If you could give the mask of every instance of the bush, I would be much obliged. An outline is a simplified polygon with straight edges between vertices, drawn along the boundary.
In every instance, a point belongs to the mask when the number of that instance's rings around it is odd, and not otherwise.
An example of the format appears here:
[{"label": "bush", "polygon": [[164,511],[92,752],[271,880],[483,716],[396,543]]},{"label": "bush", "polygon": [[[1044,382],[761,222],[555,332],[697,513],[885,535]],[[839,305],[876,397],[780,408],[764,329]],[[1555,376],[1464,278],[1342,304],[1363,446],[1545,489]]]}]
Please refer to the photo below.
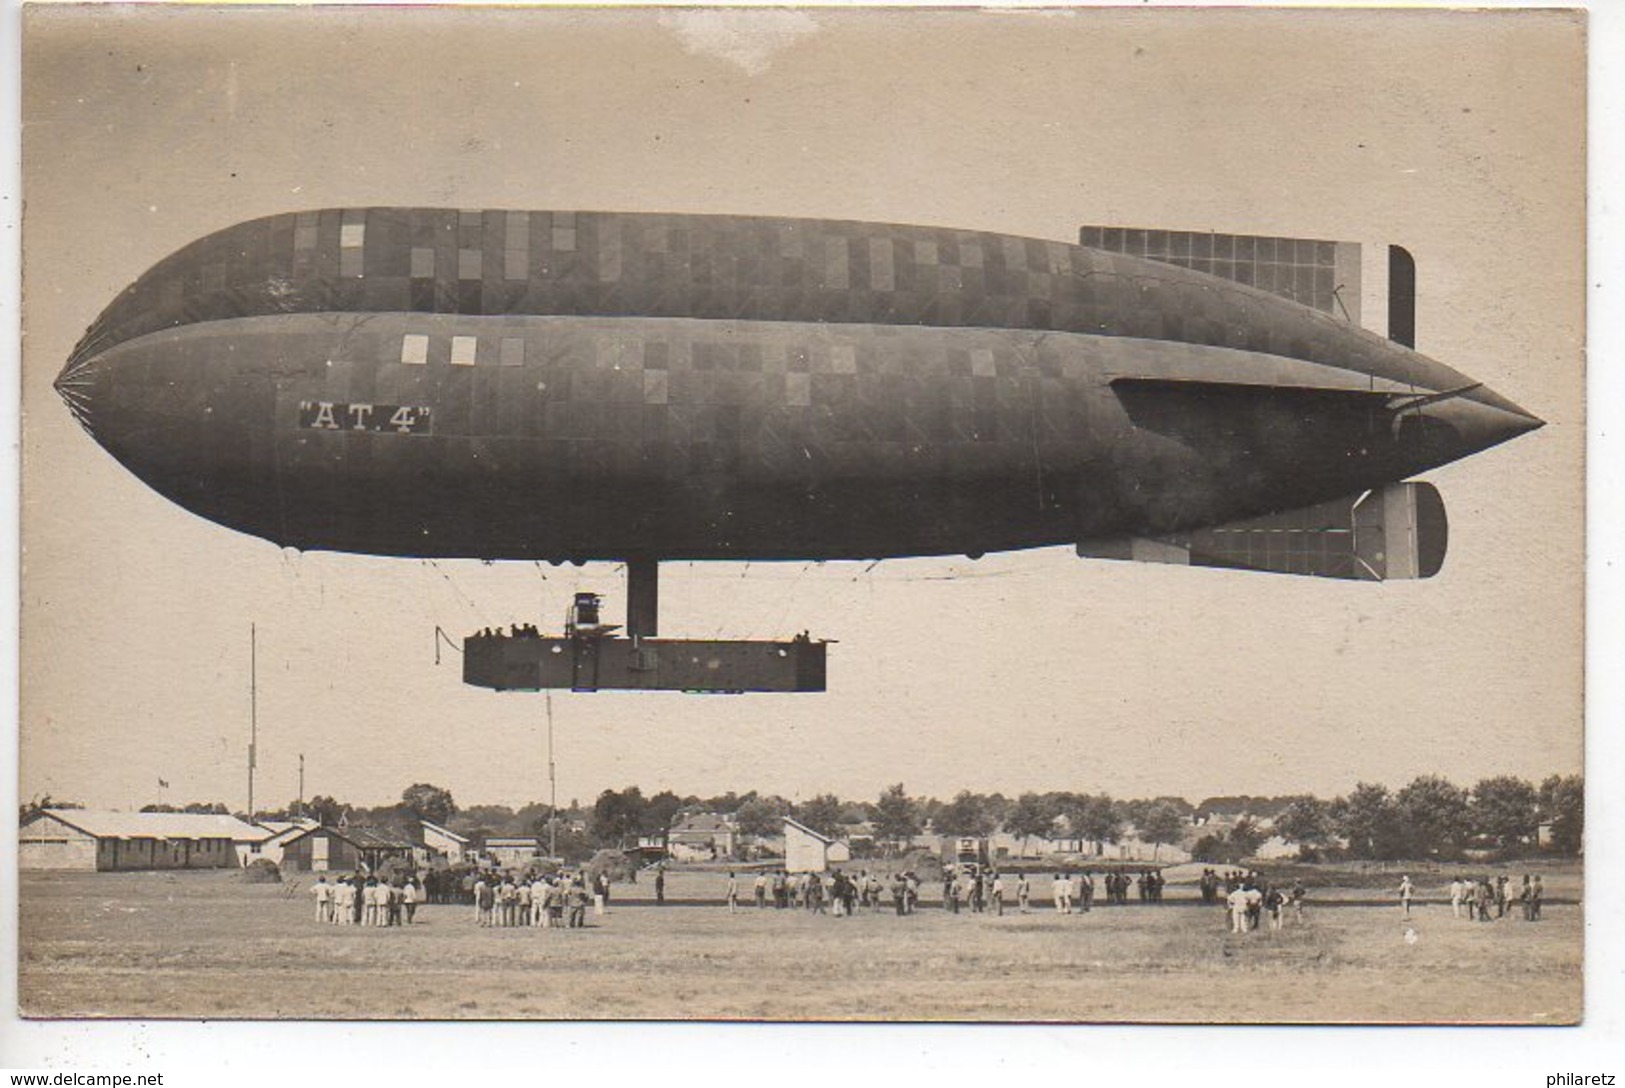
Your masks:
[{"label": "bush", "polygon": [[282,877],[278,865],[267,858],[258,858],[249,863],[244,869],[241,878],[243,882],[252,884],[281,883]]}]

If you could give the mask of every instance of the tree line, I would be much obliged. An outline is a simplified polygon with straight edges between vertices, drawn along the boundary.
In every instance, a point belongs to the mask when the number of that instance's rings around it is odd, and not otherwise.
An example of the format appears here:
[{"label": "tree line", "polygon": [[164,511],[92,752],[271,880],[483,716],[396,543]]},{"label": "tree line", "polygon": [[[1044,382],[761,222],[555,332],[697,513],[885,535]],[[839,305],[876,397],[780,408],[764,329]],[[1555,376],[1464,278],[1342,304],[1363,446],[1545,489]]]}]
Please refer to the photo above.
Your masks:
[{"label": "tree line", "polygon": [[[1001,831],[1029,843],[1037,840],[1116,844],[1130,834],[1155,847],[1188,843],[1197,859],[1230,863],[1252,855],[1270,835],[1279,836],[1308,859],[1333,856],[1380,860],[1458,857],[1471,848],[1508,854],[1535,848],[1538,828],[1548,826],[1547,850],[1566,857],[1580,854],[1584,827],[1583,777],[1551,775],[1537,784],[1511,775],[1493,776],[1463,788],[1438,775],[1421,775],[1395,791],[1382,784],[1359,783],[1349,793],[1325,800],[1309,794],[1210,797],[1197,804],[1175,796],[1120,800],[1103,793],[1056,791],[1008,795],[963,790],[948,800],[911,796],[901,782],[886,788],[872,801],[843,799],[829,792],[798,802],[754,791],[705,797],[664,790],[645,796],[638,786],[603,790],[589,807],[574,801],[556,811],[546,803],[457,805],[449,789],[414,782],[394,805],[358,808],[325,795],[254,815],[263,820],[302,818],[388,828],[421,842],[423,819],[468,836],[477,846],[495,836],[551,837],[564,857],[585,857],[598,848],[627,848],[642,839],[664,840],[686,815],[704,813],[730,816],[735,833],[749,841],[778,835],[787,816],[829,838],[849,838],[859,829],[881,849],[901,849],[927,829],[946,836],[985,837]],[[220,801],[148,806],[143,811],[228,812]],[[42,807],[78,807],[46,797],[22,806],[22,817]]]}]

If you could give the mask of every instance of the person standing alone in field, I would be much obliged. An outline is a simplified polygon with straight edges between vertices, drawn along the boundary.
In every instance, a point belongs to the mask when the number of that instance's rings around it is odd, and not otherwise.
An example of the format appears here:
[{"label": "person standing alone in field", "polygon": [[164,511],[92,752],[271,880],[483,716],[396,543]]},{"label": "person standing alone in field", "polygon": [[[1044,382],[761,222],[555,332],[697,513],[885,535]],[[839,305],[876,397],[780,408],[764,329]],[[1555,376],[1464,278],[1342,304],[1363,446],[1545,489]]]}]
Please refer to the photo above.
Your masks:
[{"label": "person standing alone in field", "polygon": [[1025,914],[1030,913],[1030,881],[1026,872],[1018,873],[1016,888],[1016,893],[1019,912]]},{"label": "person standing alone in field", "polygon": [[1541,909],[1544,890],[1541,876],[1537,873],[1533,878],[1531,889],[1531,921],[1539,921],[1541,916]]},{"label": "person standing alone in field", "polygon": [[1399,897],[1404,917],[1409,918],[1411,914],[1411,905],[1414,892],[1414,887],[1408,875],[1402,875],[1398,890]]},{"label": "person standing alone in field", "polygon": [[654,884],[656,905],[664,905],[665,899],[665,869],[664,865],[657,866]]},{"label": "person standing alone in field", "polygon": [[726,897],[726,904],[730,914],[738,912],[738,885],[735,873],[731,871],[727,874]]}]

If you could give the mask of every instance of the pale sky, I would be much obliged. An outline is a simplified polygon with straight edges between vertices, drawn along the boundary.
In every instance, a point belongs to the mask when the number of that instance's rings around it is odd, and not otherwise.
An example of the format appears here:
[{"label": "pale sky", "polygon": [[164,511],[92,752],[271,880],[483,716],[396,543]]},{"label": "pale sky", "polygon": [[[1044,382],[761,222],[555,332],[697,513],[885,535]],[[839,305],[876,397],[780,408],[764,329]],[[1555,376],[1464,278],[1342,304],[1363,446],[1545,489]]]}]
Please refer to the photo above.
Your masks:
[{"label": "pale sky", "polygon": [[625,599],[615,567],[559,568],[291,553],[204,521],[152,493],[81,432],[49,387],[76,339],[115,294],[161,257],[213,229],[282,210],[388,204],[804,215],[934,224],[1072,240],[1086,222],[1404,243],[1419,262],[1418,347],[1547,419],[1544,430],[1431,474],[1451,513],[1451,555],[1436,579],[1373,585],[1077,560],[1068,550],[863,565],[668,564],[661,583],[663,634],[760,638],[802,630],[831,639],[828,694],[794,696],[554,695],[561,801],[628,784],[702,795],[731,789],[868,798],[899,779],[915,794],[1062,788],[1136,795],[1347,791],[1356,781],[1578,772],[1581,764],[1582,413],[1584,73],[1580,27],[1570,15],[1127,11],[1056,14],[150,10],[34,11],[25,48],[22,798],[44,793],[117,808],[159,799],[244,802],[249,623],[259,627],[260,802],[292,800],[299,752],[307,757],[307,791],[377,804],[426,779],[464,801],[517,803],[546,797],[543,697],[464,688],[454,652],[434,667],[434,634],[526,619],[555,630],[577,586]]}]

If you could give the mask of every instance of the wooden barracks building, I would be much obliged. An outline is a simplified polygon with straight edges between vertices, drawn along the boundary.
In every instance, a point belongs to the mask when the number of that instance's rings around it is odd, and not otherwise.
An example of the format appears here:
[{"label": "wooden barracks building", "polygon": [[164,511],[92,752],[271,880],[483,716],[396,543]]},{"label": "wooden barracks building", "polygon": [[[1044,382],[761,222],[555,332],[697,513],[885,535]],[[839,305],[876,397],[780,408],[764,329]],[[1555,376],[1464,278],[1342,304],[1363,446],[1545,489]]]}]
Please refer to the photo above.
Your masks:
[{"label": "wooden barracks building", "polygon": [[259,842],[271,833],[230,816],[177,813],[130,813],[77,810],[43,810],[32,814],[20,825],[19,862],[20,869],[97,871],[230,868],[239,866],[238,845]]}]

